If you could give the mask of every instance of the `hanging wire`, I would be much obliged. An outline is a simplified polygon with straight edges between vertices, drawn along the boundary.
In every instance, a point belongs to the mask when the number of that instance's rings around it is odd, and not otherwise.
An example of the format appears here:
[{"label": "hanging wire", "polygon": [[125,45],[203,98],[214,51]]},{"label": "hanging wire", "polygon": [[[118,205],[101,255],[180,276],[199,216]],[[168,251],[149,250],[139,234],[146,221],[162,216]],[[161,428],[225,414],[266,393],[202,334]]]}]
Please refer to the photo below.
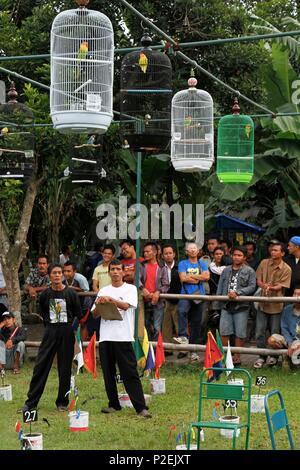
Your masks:
[{"label": "hanging wire", "polygon": [[[270,117],[274,118],[279,117],[295,116],[299,116],[300,112],[276,113],[256,103],[243,95],[237,90],[235,90],[227,85],[223,82],[215,77],[211,74],[205,70],[205,73],[210,75],[213,80],[221,82],[225,86],[235,93],[235,96],[243,98],[255,105],[268,112],[264,114],[251,114],[250,117],[257,118]],[[36,86],[45,90],[50,91],[50,87],[49,86],[36,81],[22,75],[18,73],[2,67],[0,67],[0,71],[5,73],[16,77],[24,81],[31,83]],[[53,127],[52,124],[46,123],[40,123],[38,124],[30,124],[24,125],[27,127]],[[185,57],[187,57],[188,61],[193,65],[192,69],[197,68],[203,69],[197,63],[183,54],[179,52],[176,54],[181,54]],[[138,120],[138,119],[129,115],[125,115],[121,113],[126,117],[131,120]],[[213,120],[219,120],[222,116],[215,116]],[[118,111],[114,110],[114,114],[118,115],[122,114]],[[18,127],[18,124],[8,123],[9,125]],[[111,121],[114,123],[119,123],[119,121]],[[1,125],[5,124],[2,120]],[[146,20],[151,24],[150,20]],[[123,2],[126,0],[119,0]],[[157,28],[154,24],[153,27]]]},{"label": "hanging wire", "polygon": [[41,83],[36,81],[17,73],[2,67],[0,67],[0,71],[5,72],[3,73],[9,74],[18,78],[22,80],[24,80],[35,85],[48,91],[50,90],[50,87]]},{"label": "hanging wire", "polygon": [[[199,70],[214,81],[223,86],[229,90],[237,96],[243,99],[248,102],[254,106],[259,108],[275,117],[276,113],[264,106],[257,103],[249,98],[245,95],[236,90],[212,74],[202,67],[195,61],[179,50],[178,50],[176,54]],[[118,0],[126,6],[145,22],[161,36],[174,45],[177,46],[176,41],[172,37],[167,34],[154,24],[147,18],[135,8],[125,0]]]},{"label": "hanging wire", "polygon": [[[203,46],[215,44],[219,45],[232,42],[252,41],[256,40],[288,36],[296,36],[300,35],[300,31],[294,31],[257,35],[247,36],[236,38],[229,38],[203,41],[179,44],[154,24],[141,13],[125,0],[119,0],[127,7],[134,12],[137,16],[141,18],[141,25],[144,30],[143,21],[144,21],[161,36],[177,47],[191,47],[197,45]],[[245,95],[236,90],[212,74],[202,67],[195,61],[179,50],[177,50],[177,54],[192,65],[217,83],[231,91],[235,95],[245,100],[254,106],[266,111],[268,116],[275,118],[278,114],[254,101],[249,98]],[[50,58],[49,54],[44,54],[42,55],[22,56],[0,57],[0,60],[18,60],[33,59]],[[26,81],[48,90],[49,87],[26,77]],[[141,49],[138,47],[133,48],[115,49],[115,52],[125,52]],[[19,78],[23,79],[25,78],[15,72],[9,72],[13,75]],[[152,46],[152,49],[160,49],[164,46],[160,45],[158,46]],[[6,72],[8,71],[0,66],[0,71]],[[133,119],[131,115],[126,117]],[[114,111],[115,115],[118,112]]]},{"label": "hanging wire", "polygon": [[[31,79],[18,73],[2,67],[0,67],[0,71],[4,72],[4,73],[12,75],[21,80],[31,83],[36,86],[45,90],[50,91],[50,86],[41,83]],[[138,121],[139,119],[135,117],[122,113],[122,115],[126,117],[131,120]],[[121,113],[119,111],[113,110],[114,114],[120,115]]]},{"label": "hanging wire", "polygon": [[[283,32],[247,36],[228,38],[208,40],[181,43],[175,44],[182,49],[187,48],[194,48],[200,46],[200,47],[204,46],[217,45],[217,46],[230,43],[247,42],[251,42],[266,39],[275,39],[281,37],[287,37],[300,36],[300,30]],[[36,60],[45,59],[50,59],[50,54],[32,54],[34,55],[14,56],[0,56],[0,61]],[[126,53],[140,50],[140,47],[136,46],[136,47],[121,48],[117,48],[113,51],[117,54],[126,54]],[[153,50],[161,50],[166,46],[163,44],[159,44],[157,45],[152,45],[151,48]]]}]

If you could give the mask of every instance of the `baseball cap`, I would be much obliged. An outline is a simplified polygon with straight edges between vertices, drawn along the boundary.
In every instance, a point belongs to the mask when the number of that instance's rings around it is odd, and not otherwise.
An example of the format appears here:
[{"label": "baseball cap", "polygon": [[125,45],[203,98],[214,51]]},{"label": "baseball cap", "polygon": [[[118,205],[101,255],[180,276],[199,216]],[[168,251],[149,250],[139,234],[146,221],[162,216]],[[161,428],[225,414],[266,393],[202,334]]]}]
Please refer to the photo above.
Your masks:
[{"label": "baseball cap", "polygon": [[297,246],[300,246],[300,236],[294,236],[288,241],[291,243],[292,243]]},{"label": "baseball cap", "polygon": [[4,319],[7,318],[13,318],[15,317],[13,313],[8,311],[5,311],[2,315],[2,316]]},{"label": "baseball cap", "polygon": [[276,239],[273,239],[269,241],[268,242],[267,244],[269,245],[274,244],[280,244],[281,242],[280,241]]}]

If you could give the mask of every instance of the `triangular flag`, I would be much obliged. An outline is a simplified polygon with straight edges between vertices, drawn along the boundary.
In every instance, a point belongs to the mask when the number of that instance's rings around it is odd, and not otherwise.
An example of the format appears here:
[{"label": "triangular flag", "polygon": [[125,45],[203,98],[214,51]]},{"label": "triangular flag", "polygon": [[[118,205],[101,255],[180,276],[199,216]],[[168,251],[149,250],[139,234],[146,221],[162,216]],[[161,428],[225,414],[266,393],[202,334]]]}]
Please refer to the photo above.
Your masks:
[{"label": "triangular flag", "polygon": [[79,374],[80,368],[84,366],[83,354],[82,350],[82,346],[80,332],[80,325],[77,329],[75,337],[74,354],[74,360],[78,361],[77,362],[77,374]]},{"label": "triangular flag", "polygon": [[96,364],[96,332],[94,332],[93,336],[92,336],[86,349],[83,354],[84,363],[84,367],[92,374],[94,379],[95,379],[97,375]]},{"label": "triangular flag", "polygon": [[138,342],[137,347],[137,354],[136,352],[137,358],[137,362],[139,366],[143,369],[144,369],[146,368],[146,364],[149,351],[149,343],[148,336],[146,328],[144,328],[144,334],[143,338],[141,342],[137,339]]},{"label": "triangular flag", "polygon": [[138,366],[142,368],[143,369],[145,369],[146,363],[146,358],[142,347],[139,339],[137,338],[135,342],[134,347],[136,358]]},{"label": "triangular flag", "polygon": [[176,430],[176,425],[171,425],[169,429],[168,439],[170,439],[172,435]]},{"label": "triangular flag", "polygon": [[87,309],[87,311],[83,318],[79,321],[80,326],[81,325],[84,325],[87,321],[89,317],[90,311],[90,309]]},{"label": "triangular flag", "polygon": [[160,367],[164,364],[165,360],[165,356],[161,332],[159,332],[155,356],[155,363],[154,367],[155,371],[155,378],[158,379],[160,378]]},{"label": "triangular flag", "polygon": [[144,328],[144,335],[142,344],[142,348],[144,353],[145,358],[149,357],[148,356],[149,350],[149,343],[148,336],[146,328]]},{"label": "triangular flag", "polygon": [[222,355],[222,361],[224,362],[225,353],[223,347],[221,339],[219,332],[219,330],[216,330],[216,341],[220,351],[221,351]]},{"label": "triangular flag", "polygon": [[[230,346],[230,342],[228,340],[228,345],[226,357],[226,367],[227,369],[231,369],[234,368]],[[226,372],[227,376],[229,376],[231,372],[229,371],[230,372]]]},{"label": "triangular flag", "polygon": [[[215,367],[221,368],[223,367],[222,358],[222,354],[211,331],[208,332],[206,347],[205,352],[204,365],[204,369]],[[207,370],[206,374],[208,378],[208,382],[218,378],[222,371],[217,371]]]},{"label": "triangular flag", "polygon": [[18,420],[15,425],[15,430],[18,434],[20,432],[21,428],[21,424],[19,420]]},{"label": "triangular flag", "polygon": [[145,374],[146,376],[149,375],[150,371],[154,368],[155,362],[155,357],[153,347],[151,343],[149,346],[149,349],[147,359],[145,370]]}]

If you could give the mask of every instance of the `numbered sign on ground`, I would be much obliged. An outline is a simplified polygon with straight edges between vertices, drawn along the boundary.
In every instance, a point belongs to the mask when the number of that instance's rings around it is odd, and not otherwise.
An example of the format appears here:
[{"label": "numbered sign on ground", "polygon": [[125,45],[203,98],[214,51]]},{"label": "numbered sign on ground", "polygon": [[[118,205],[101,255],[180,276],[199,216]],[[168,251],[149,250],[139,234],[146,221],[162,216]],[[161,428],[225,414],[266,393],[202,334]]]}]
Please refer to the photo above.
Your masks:
[{"label": "numbered sign on ground", "polygon": [[267,381],[267,377],[265,376],[257,376],[256,379],[255,385],[261,387],[261,386],[265,386]]},{"label": "numbered sign on ground", "polygon": [[228,408],[237,408],[238,404],[239,403],[235,400],[233,400],[227,399],[229,400],[225,400],[225,407]]},{"label": "numbered sign on ground", "polygon": [[28,410],[23,412],[23,422],[26,423],[34,422],[38,421],[38,414],[36,409],[32,409],[34,410]]}]

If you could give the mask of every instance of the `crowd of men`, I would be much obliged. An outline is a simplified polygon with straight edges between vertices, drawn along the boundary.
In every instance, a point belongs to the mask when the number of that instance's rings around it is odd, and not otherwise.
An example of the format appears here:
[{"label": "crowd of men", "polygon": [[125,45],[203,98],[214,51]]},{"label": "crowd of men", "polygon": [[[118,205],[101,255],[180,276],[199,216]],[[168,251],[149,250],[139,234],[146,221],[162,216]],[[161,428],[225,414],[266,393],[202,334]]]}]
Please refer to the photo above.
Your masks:
[{"label": "crowd of men", "polygon": [[[256,244],[252,241],[246,242],[244,246],[234,246],[228,241],[212,236],[207,239],[203,250],[193,242],[186,242],[185,257],[178,262],[175,249],[172,245],[150,241],[144,244],[141,258],[137,261],[134,241],[128,239],[120,242],[118,257],[115,245],[99,243],[87,262],[84,275],[78,272],[69,246],[65,246],[59,260],[63,275],[63,284],[77,293],[92,291],[94,295],[79,297],[84,321],[81,326],[82,339],[86,340],[96,331],[99,340],[100,319],[88,313],[99,291],[112,283],[109,267],[113,259],[118,259],[123,267],[123,283],[135,284],[136,267],[139,262],[138,298],[139,312],[139,336],[143,335],[145,325],[150,340],[157,340],[160,331],[165,343],[204,344],[208,328],[219,329],[223,345],[227,346],[228,342],[242,348],[251,335],[249,324],[250,318],[258,349],[268,346],[275,348],[288,347],[288,357],[296,358],[300,343],[300,304],[285,304],[281,302],[257,302],[256,308],[252,302],[235,302],[239,296],[263,296],[278,297],[300,295],[300,237],[295,236],[290,239],[287,246],[277,240],[271,240],[268,244],[266,257],[259,259],[256,254]],[[4,283],[0,273],[0,308],[5,312],[0,325],[0,368],[8,364],[18,373],[24,350],[16,345],[24,340],[24,331],[11,337],[16,326],[13,316],[8,310]],[[32,269],[25,282],[24,289],[29,305],[33,305],[29,311],[38,310],[36,303],[42,292],[49,288],[50,284],[48,259],[46,255],[39,255],[36,267]],[[223,302],[206,302],[186,297],[194,294],[226,296],[227,300]],[[276,356],[260,357],[254,362],[254,367],[273,366],[278,362]],[[161,294],[185,294],[186,298],[162,300]],[[200,361],[198,353],[191,353],[190,362]],[[234,354],[233,361],[237,366],[241,363],[240,354]],[[13,356],[5,358],[5,352],[12,349],[13,344]],[[179,352],[179,359],[189,355],[184,352]]]}]

